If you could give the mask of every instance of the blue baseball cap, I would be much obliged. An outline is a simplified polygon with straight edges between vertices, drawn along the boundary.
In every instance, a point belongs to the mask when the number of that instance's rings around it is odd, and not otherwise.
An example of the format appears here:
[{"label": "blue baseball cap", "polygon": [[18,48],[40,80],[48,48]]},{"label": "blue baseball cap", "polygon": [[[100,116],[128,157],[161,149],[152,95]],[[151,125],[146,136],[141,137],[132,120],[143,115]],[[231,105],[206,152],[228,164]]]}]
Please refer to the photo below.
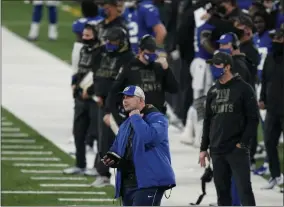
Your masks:
[{"label": "blue baseball cap", "polygon": [[142,98],[144,101],[145,99],[145,95],[142,89],[138,86],[131,85],[127,87],[121,92],[121,93],[127,96],[136,96]]},{"label": "blue baseball cap", "polygon": [[233,41],[233,36],[230,34],[224,34],[224,36],[223,34],[217,42],[221,44],[226,44],[234,42]]}]

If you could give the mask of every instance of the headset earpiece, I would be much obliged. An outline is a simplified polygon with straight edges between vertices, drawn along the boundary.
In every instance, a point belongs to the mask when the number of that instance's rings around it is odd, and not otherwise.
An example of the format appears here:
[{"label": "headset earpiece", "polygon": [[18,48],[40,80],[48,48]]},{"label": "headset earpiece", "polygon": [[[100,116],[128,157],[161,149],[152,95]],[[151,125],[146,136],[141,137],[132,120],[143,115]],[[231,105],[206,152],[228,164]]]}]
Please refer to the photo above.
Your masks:
[{"label": "headset earpiece", "polygon": [[147,34],[145,35],[140,39],[139,44],[139,48],[142,50],[144,50],[144,47],[142,43],[147,39],[152,37],[150,36],[152,35]]},{"label": "headset earpiece", "polygon": [[240,45],[240,42],[236,34],[232,32],[228,33],[232,36],[233,40],[232,45],[234,50],[238,49]]}]

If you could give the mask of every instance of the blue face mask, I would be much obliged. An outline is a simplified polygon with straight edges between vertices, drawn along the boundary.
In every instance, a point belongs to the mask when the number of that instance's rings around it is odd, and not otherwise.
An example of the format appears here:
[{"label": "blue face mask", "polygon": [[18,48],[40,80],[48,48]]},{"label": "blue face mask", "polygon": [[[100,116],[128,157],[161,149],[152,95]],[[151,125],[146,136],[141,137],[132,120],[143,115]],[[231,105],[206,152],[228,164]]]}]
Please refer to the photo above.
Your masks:
[{"label": "blue face mask", "polygon": [[231,49],[219,49],[220,52],[223,52],[228,54],[232,54]]},{"label": "blue face mask", "polygon": [[215,81],[216,80],[218,79],[221,78],[224,73],[224,68],[218,68],[213,65],[210,66],[210,67],[212,75]]},{"label": "blue face mask", "polygon": [[118,45],[115,45],[108,42],[109,43],[106,43],[105,47],[108,52],[114,52],[118,50]]},{"label": "blue face mask", "polygon": [[144,55],[143,55],[145,59],[147,62],[151,63],[155,61],[156,61],[156,60],[158,56],[156,53],[144,53]]}]

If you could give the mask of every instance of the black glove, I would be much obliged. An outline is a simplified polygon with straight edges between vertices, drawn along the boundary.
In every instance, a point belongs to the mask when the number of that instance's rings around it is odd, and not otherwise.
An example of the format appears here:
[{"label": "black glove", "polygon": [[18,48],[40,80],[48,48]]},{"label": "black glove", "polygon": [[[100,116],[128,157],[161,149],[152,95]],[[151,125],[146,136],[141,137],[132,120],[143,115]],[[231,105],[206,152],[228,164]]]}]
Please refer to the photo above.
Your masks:
[{"label": "black glove", "polygon": [[122,160],[120,156],[113,152],[106,152],[108,153],[104,156],[103,161],[104,159],[104,164],[107,160],[109,161],[105,164],[108,166],[112,168],[118,168],[120,165],[121,164],[121,160]]}]

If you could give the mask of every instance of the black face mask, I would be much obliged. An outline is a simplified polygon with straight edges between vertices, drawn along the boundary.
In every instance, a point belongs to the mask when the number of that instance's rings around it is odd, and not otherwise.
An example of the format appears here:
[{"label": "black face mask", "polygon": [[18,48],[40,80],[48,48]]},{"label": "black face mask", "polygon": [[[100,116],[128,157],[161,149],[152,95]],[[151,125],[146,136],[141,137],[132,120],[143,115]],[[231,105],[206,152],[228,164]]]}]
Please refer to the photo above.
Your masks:
[{"label": "black face mask", "polygon": [[82,40],[83,44],[90,46],[92,46],[97,42],[93,39],[88,39],[90,40],[84,39]]},{"label": "black face mask", "polygon": [[225,15],[227,11],[225,7],[223,6],[218,6],[217,9],[217,13],[222,14],[220,15]]},{"label": "black face mask", "polygon": [[274,54],[278,55],[282,55],[284,51],[284,44],[283,43],[273,42],[272,43],[272,47]]}]

